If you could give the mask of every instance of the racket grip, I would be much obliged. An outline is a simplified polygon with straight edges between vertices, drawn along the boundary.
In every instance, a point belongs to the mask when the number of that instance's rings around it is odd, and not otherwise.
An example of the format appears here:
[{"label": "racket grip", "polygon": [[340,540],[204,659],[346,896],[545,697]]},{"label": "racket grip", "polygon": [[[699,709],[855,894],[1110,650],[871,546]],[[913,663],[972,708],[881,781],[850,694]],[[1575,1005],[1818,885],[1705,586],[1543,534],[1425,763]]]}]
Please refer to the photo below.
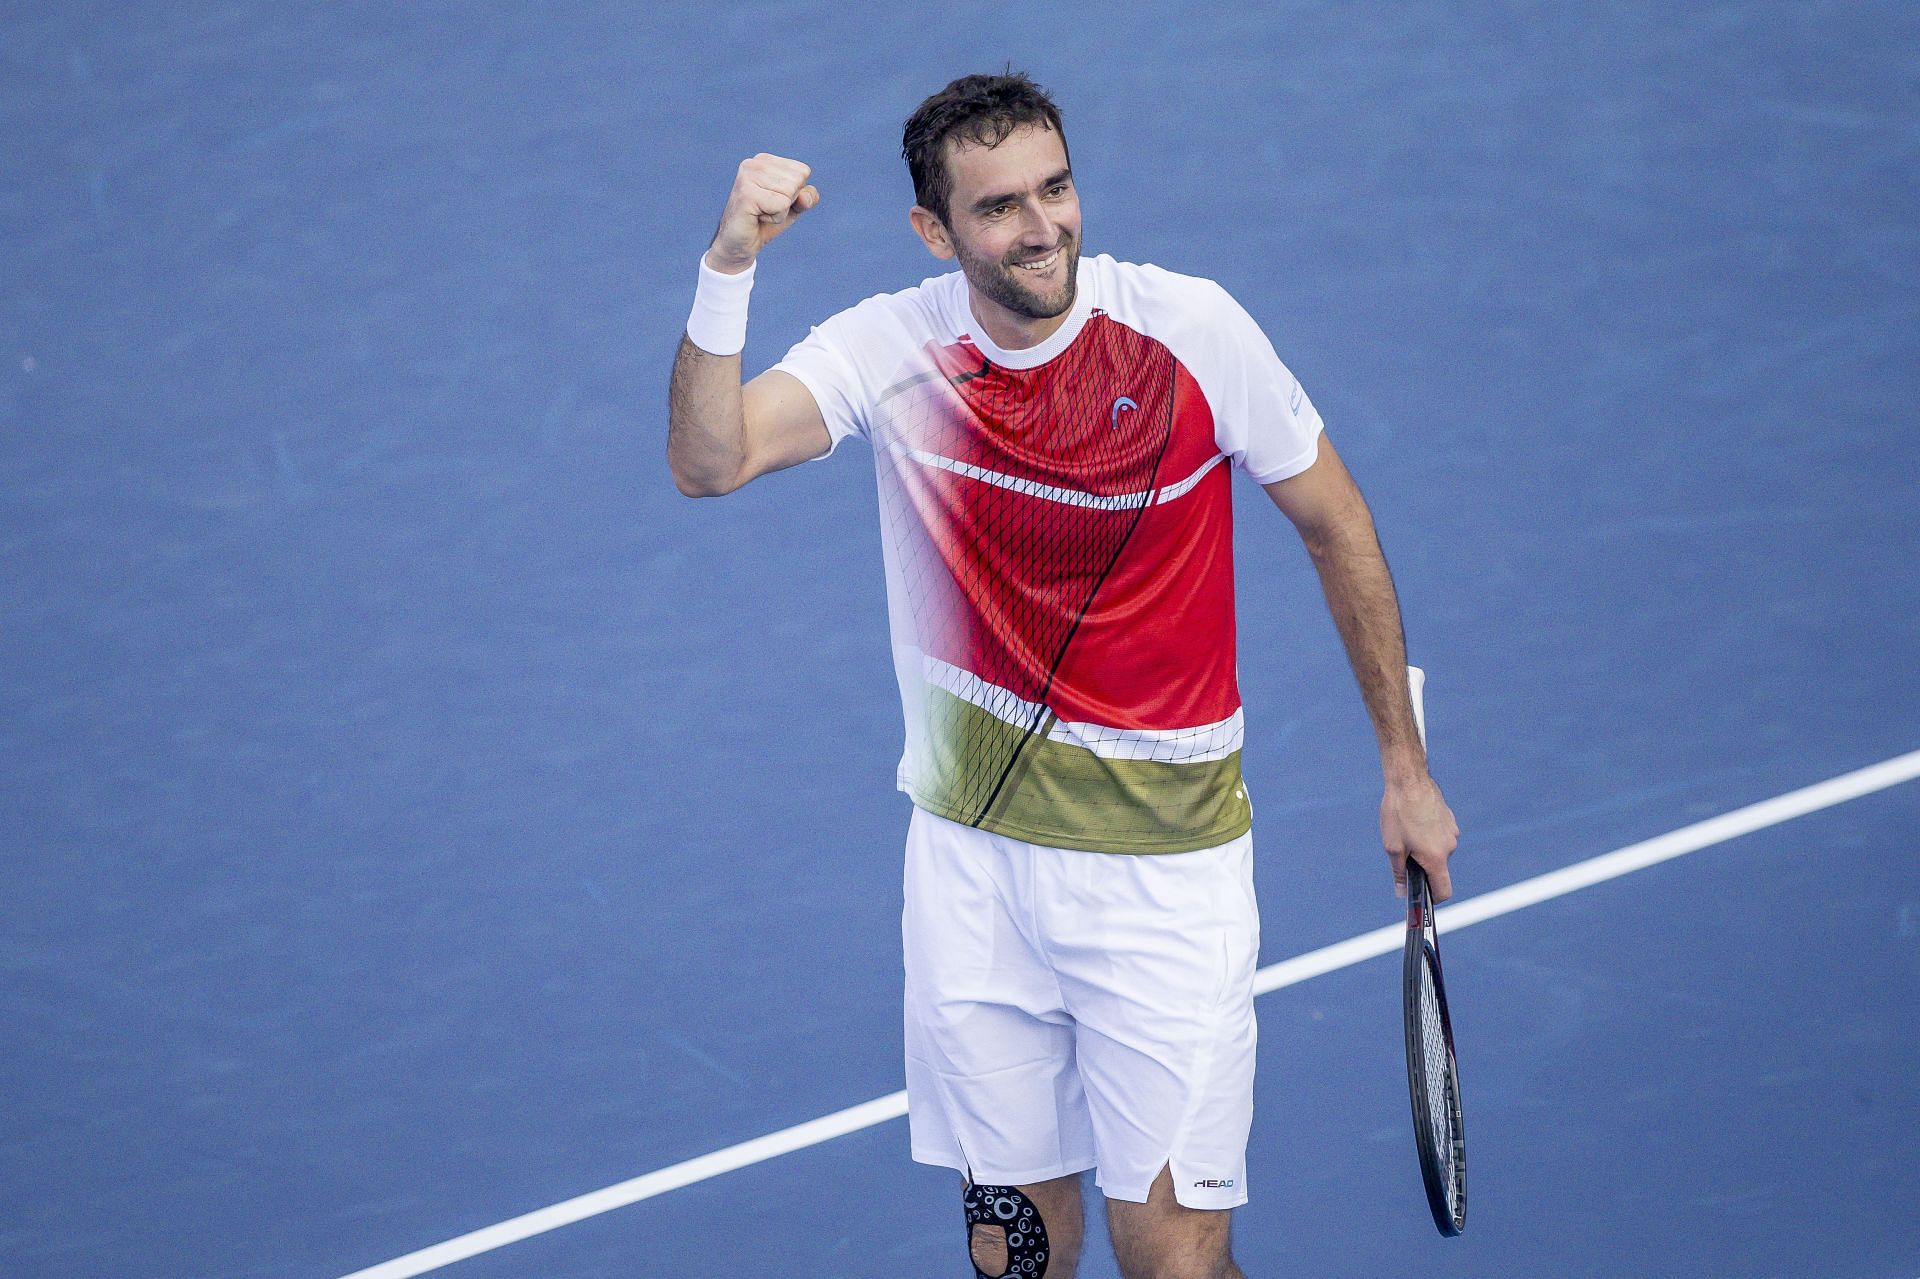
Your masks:
[{"label": "racket grip", "polygon": [[[1411,706],[1417,729],[1424,750],[1426,743],[1423,697],[1425,673],[1421,667],[1409,666],[1407,670]],[[1410,910],[1422,909],[1427,898],[1426,875],[1423,868],[1409,854],[1405,862],[1407,889],[1407,900]]]},{"label": "racket grip", "polygon": [[1410,665],[1407,669],[1411,706],[1417,729],[1424,749],[1426,743],[1426,734],[1424,717],[1423,694],[1425,671],[1421,668]]}]

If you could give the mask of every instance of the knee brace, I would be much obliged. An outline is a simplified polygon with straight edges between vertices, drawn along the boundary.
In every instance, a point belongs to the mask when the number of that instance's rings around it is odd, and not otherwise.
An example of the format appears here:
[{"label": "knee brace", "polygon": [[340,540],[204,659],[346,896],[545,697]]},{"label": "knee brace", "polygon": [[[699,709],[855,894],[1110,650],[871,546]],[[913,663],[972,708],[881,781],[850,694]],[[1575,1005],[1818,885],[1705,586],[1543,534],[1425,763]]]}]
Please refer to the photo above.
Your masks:
[{"label": "knee brace", "polygon": [[1015,1187],[968,1184],[965,1191],[964,1202],[968,1226],[968,1240],[970,1257],[977,1228],[999,1226],[1005,1237],[1006,1267],[997,1275],[988,1275],[975,1264],[977,1279],[1040,1279],[1045,1274],[1049,1251],[1048,1237],[1044,1223],[1034,1204]]}]

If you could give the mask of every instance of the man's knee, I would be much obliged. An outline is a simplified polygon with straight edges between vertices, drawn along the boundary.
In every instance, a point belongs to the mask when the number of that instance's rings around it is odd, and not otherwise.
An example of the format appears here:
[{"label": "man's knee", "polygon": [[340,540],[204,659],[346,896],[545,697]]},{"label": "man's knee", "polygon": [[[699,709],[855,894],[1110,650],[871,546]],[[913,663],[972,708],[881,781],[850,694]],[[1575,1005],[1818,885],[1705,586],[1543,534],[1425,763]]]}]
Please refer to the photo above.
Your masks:
[{"label": "man's knee", "polygon": [[970,1224],[969,1249],[970,1258],[978,1275],[999,1276],[1006,1274],[1009,1259],[1004,1228],[992,1225]]},{"label": "man's knee", "polygon": [[967,1185],[964,1196],[969,1235],[969,1253],[978,1275],[985,1279],[1041,1279],[1047,1272],[1051,1249],[1047,1229],[1036,1205],[1016,1187]]}]

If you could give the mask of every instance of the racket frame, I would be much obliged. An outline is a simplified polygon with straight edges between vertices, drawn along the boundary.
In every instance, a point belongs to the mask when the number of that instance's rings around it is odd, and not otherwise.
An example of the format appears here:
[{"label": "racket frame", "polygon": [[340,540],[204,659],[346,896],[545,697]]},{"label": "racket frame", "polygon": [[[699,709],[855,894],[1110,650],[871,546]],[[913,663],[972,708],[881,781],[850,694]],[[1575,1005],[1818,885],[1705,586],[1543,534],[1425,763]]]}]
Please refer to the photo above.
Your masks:
[{"label": "racket frame", "polygon": [[[1408,931],[1403,964],[1403,1000],[1409,1089],[1417,1147],[1425,1190],[1435,1226],[1443,1236],[1454,1237],[1464,1230],[1466,1201],[1464,1139],[1456,1056],[1438,949],[1431,892],[1424,870],[1409,857],[1407,864]],[[1420,1014],[1422,972],[1431,972],[1446,1058],[1445,1068],[1447,1116],[1432,1116],[1426,1088],[1426,1050],[1424,1028]],[[1457,1192],[1449,1204],[1448,1169],[1436,1148],[1435,1135],[1452,1144],[1452,1166],[1457,1172]]]}]

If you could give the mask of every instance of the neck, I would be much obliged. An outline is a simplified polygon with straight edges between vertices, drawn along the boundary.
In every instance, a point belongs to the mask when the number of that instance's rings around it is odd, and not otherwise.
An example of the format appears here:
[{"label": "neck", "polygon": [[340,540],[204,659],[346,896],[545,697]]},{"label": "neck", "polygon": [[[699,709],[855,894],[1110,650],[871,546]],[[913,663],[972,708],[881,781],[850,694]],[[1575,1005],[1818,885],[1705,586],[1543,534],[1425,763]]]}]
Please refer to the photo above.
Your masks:
[{"label": "neck", "polygon": [[970,311],[995,345],[1006,351],[1022,350],[1038,345],[1059,330],[1073,313],[1072,305],[1058,315],[1045,318],[1034,318],[1012,311],[995,301],[978,293],[969,285]]}]

